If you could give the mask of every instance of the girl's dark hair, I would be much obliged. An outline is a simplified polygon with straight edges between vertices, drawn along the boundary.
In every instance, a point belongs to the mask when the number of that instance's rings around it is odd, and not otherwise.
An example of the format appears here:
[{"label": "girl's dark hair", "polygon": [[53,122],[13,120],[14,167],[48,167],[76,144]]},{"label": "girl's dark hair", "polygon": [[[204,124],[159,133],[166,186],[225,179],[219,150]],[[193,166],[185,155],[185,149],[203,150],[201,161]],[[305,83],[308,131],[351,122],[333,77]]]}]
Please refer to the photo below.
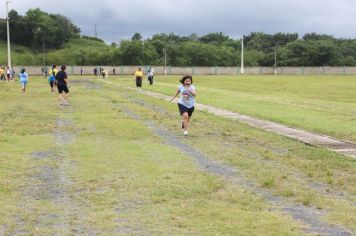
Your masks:
[{"label": "girl's dark hair", "polygon": [[62,71],[66,70],[66,65],[62,65],[61,68]]},{"label": "girl's dark hair", "polygon": [[53,65],[52,68],[56,68],[56,65]]},{"label": "girl's dark hair", "polygon": [[21,71],[21,73],[24,73],[25,72],[25,68],[24,67]]},{"label": "girl's dark hair", "polygon": [[193,84],[193,80],[191,75],[185,75],[185,77],[184,75],[180,81],[183,85],[185,81],[185,80],[190,79],[192,84]]}]

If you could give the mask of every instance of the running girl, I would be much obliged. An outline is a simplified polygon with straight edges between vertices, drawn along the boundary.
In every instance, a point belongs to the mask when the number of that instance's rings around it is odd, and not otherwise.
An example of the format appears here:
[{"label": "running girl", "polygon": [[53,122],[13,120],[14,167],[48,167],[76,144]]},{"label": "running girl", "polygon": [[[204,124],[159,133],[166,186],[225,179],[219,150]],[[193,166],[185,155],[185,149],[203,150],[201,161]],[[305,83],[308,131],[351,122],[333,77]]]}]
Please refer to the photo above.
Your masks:
[{"label": "running girl", "polygon": [[28,76],[27,71],[26,73],[24,68],[23,68],[20,73],[19,76],[19,80],[21,84],[23,94],[25,91],[28,80]]},{"label": "running girl", "polygon": [[188,131],[190,124],[190,119],[194,111],[194,107],[196,94],[196,90],[194,85],[192,85],[193,81],[192,76],[188,75],[186,75],[179,81],[183,84],[179,86],[179,87],[176,93],[172,98],[170,101],[173,101],[180,93],[180,98],[178,102],[178,106],[180,114],[181,115],[183,120],[182,123],[182,128],[184,131],[184,136],[188,135]]}]

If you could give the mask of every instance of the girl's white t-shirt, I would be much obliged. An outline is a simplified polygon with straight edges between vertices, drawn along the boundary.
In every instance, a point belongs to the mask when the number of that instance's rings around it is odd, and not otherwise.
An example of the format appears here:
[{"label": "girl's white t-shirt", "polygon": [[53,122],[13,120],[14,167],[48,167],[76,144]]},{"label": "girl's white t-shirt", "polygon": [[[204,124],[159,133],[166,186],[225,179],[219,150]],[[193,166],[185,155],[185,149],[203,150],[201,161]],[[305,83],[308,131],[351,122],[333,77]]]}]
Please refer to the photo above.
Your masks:
[{"label": "girl's white t-shirt", "polygon": [[[180,98],[178,103],[185,106],[185,107],[190,108],[194,106],[195,102],[195,98],[187,89],[184,85],[180,85],[178,89],[179,89],[180,93]],[[195,92],[195,88],[196,89],[194,85],[190,85],[188,88],[190,91]]]}]

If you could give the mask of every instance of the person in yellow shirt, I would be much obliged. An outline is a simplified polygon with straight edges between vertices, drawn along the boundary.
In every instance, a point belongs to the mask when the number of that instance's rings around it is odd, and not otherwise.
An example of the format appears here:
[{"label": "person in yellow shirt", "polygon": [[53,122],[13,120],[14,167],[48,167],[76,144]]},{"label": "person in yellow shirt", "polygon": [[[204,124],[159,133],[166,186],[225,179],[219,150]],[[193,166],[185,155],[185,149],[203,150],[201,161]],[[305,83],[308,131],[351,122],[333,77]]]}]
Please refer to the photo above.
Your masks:
[{"label": "person in yellow shirt", "polygon": [[55,78],[58,72],[57,66],[55,65],[53,65],[51,70],[50,71],[50,72],[48,80],[49,83],[51,88],[51,92],[54,93],[55,91],[54,89],[56,85],[56,81]]},{"label": "person in yellow shirt", "polygon": [[6,81],[5,80],[5,72],[4,68],[0,65],[0,80]]},{"label": "person in yellow shirt", "polygon": [[135,71],[136,84],[136,88],[139,90],[141,90],[142,84],[142,80],[144,75],[140,67],[139,66],[136,72]]}]

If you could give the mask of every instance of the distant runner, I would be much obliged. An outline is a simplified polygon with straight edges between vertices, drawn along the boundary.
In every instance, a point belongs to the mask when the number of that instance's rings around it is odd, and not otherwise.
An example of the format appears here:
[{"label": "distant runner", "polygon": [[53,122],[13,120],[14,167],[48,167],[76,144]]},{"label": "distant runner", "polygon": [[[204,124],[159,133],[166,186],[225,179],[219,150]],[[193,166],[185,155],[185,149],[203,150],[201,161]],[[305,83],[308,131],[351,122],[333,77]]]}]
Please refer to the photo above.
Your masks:
[{"label": "distant runner", "polygon": [[21,84],[23,94],[25,92],[26,86],[28,82],[28,76],[27,71],[26,73],[24,68],[23,68],[20,73],[19,76],[19,80]]},{"label": "distant runner", "polygon": [[51,88],[51,92],[53,93],[55,92],[54,87],[56,86],[55,82],[56,84],[56,80],[55,78],[58,72],[57,66],[55,65],[53,65],[51,71],[50,69],[50,74],[48,80],[49,83]]},{"label": "distant runner", "polygon": [[61,66],[61,71],[58,72],[55,78],[59,95],[59,104],[62,105],[69,105],[68,102],[68,94],[69,94],[67,73],[65,72],[66,68],[65,64]]},{"label": "distant runner", "polygon": [[190,126],[190,120],[192,115],[194,111],[194,107],[196,94],[196,89],[194,85],[192,85],[193,81],[192,76],[190,75],[186,75],[179,81],[183,84],[179,86],[179,87],[175,95],[172,97],[171,102],[180,94],[180,98],[178,104],[179,111],[181,116],[182,116],[183,121],[182,122],[182,128],[184,131],[183,133],[185,136],[188,135],[188,131]]}]

